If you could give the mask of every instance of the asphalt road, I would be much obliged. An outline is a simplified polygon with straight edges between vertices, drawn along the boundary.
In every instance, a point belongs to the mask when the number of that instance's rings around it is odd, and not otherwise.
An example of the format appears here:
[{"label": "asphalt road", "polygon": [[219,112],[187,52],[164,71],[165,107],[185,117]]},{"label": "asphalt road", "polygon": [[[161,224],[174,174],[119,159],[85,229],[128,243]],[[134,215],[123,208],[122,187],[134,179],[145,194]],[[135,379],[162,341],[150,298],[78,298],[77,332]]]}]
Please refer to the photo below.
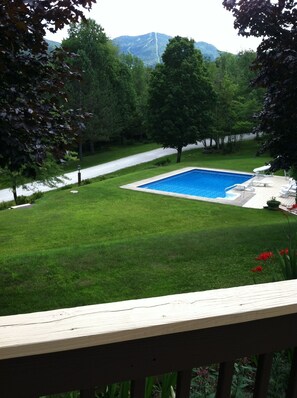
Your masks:
[{"label": "asphalt road", "polygon": [[[151,161],[165,156],[175,154],[176,150],[169,148],[164,149],[161,148],[142,153],[130,156],[113,161],[88,168],[82,169],[81,172],[81,180],[90,179],[115,172],[115,171]],[[73,184],[78,182],[78,171],[66,173],[62,183],[58,183],[56,187],[49,187],[43,183],[37,182],[27,184],[23,187],[18,187],[17,192],[18,196],[23,195],[28,196],[37,191],[45,192],[59,188],[63,186]],[[0,202],[11,201],[13,197],[11,189],[0,190]],[[202,143],[191,145],[183,148],[183,151],[202,147]]]},{"label": "asphalt road", "polygon": [[[115,171],[151,161],[169,155],[176,154],[176,150],[169,148],[164,149],[161,148],[142,153],[130,156],[113,161],[88,168],[82,169],[81,172],[81,180],[90,179],[115,172]],[[78,182],[78,171],[66,173],[62,182],[57,184],[55,187],[50,187],[44,183],[36,182],[27,184],[23,187],[17,187],[17,193],[19,195],[28,196],[37,191],[45,192],[59,188],[63,186],[70,185]],[[0,190],[0,202],[4,202],[13,200],[13,197],[11,189]],[[189,145],[183,148],[183,151],[200,148],[202,148],[204,144],[200,143]],[[246,134],[241,136],[241,139],[246,140],[254,139],[254,134]]]}]

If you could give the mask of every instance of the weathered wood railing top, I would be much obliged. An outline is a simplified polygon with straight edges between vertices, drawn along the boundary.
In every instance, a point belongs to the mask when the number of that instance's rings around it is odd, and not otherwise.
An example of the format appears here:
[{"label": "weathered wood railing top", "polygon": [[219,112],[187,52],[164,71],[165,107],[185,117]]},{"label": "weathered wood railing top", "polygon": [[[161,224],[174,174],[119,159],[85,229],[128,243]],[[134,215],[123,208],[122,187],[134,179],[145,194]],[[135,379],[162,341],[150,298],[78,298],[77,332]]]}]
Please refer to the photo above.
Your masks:
[{"label": "weathered wood railing top", "polygon": [[104,304],[62,309],[44,312],[0,317],[0,360],[69,350],[170,334],[233,324],[297,313],[297,280],[287,281],[199,292]]}]

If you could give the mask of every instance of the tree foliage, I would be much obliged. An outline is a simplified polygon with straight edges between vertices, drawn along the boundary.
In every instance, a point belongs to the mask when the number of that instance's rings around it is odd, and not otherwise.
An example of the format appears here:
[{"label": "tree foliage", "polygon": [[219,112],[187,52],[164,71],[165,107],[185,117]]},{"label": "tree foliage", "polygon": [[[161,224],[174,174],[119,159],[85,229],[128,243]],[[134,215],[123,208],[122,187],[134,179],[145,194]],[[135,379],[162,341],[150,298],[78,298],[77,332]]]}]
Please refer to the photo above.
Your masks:
[{"label": "tree foliage", "polygon": [[274,157],[281,155],[284,160],[284,167],[292,166],[297,171],[297,98],[296,94],[297,80],[297,3],[293,0],[259,0],[255,1],[245,0],[224,0],[223,5],[235,15],[235,26],[239,31],[239,35],[262,37],[262,41],[257,50],[257,55],[254,66],[258,74],[255,84],[266,89],[266,93],[263,108],[259,116],[257,131],[262,131],[267,135],[262,150],[269,150]]},{"label": "tree foliage", "polygon": [[139,58],[130,54],[121,54],[120,57],[121,61],[126,64],[130,72],[132,80],[133,89],[135,93],[136,105],[135,112],[128,127],[125,132],[125,136],[129,139],[139,141],[143,141],[147,136],[147,111],[148,89],[148,85],[150,74],[151,69],[145,66],[143,61]]},{"label": "tree foliage", "polygon": [[[215,140],[217,149],[223,149],[227,136],[229,144],[233,145],[236,139],[236,135],[248,133],[252,132],[255,125],[255,120],[254,115],[260,111],[263,98],[262,90],[252,86],[250,82],[255,78],[256,74],[251,68],[256,55],[253,51],[244,51],[236,55],[228,53],[222,53],[216,61],[208,64],[208,69],[216,96],[213,119],[214,119],[213,131],[209,137]],[[228,144],[228,150],[232,149]]]},{"label": "tree foliage", "polygon": [[81,138],[84,143],[96,144],[118,141],[122,142],[127,138],[132,138],[137,135],[136,131],[141,125],[140,119],[144,101],[139,98],[145,98],[146,83],[143,76],[144,72],[143,63],[130,56],[119,55],[118,50],[107,37],[103,28],[93,20],[89,19],[79,24],[73,24],[69,30],[69,37],[62,42],[63,47],[78,55],[72,62],[82,73],[82,80],[78,82],[72,82],[68,85],[70,105],[81,107],[85,111],[90,112],[94,115],[86,124],[86,129]]},{"label": "tree foliage", "polygon": [[75,22],[84,16],[80,6],[89,8],[97,0],[48,0],[44,1],[30,0],[2,0],[0,7],[0,69],[1,73],[0,88],[0,167],[5,168],[12,172],[18,172],[30,176],[36,176],[36,166],[42,166],[48,153],[52,153],[58,156],[75,136],[76,131],[81,125],[83,115],[65,108],[66,96],[63,84],[70,78],[77,77],[65,62],[66,54],[61,48],[49,53],[45,39],[45,29],[55,32],[71,22]]},{"label": "tree foliage", "polygon": [[210,115],[210,111],[213,98],[213,90],[207,75],[202,56],[199,50],[195,49],[193,40],[177,36],[170,40],[162,57],[163,63],[158,65],[152,73],[149,86],[148,113],[151,128],[154,139],[165,147],[171,147],[177,149],[177,162],[180,161],[183,146],[194,143],[202,139],[205,135],[211,121]]},{"label": "tree foliage", "polygon": [[216,61],[208,65],[212,83],[216,96],[213,111],[213,124],[212,128],[209,132],[209,137],[215,141],[216,147],[218,149],[222,149],[225,141],[225,137],[232,135],[232,129],[235,122],[235,113],[234,106],[236,93],[239,87],[232,77],[232,73],[230,73],[230,63],[232,63],[235,58],[232,54],[222,54]]}]

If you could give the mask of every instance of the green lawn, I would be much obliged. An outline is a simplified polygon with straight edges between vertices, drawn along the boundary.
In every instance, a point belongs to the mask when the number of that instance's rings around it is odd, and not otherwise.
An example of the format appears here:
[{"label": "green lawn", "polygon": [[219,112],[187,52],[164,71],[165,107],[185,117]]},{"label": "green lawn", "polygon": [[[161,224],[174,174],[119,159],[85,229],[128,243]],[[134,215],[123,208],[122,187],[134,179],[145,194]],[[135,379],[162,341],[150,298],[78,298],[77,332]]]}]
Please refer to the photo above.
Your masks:
[{"label": "green lawn", "polygon": [[[255,143],[244,143],[241,152],[230,155],[204,155],[201,150],[184,153],[182,164],[171,163],[165,167],[155,167],[154,162],[117,172],[105,179],[99,178],[89,185],[80,186],[78,195],[70,193],[70,188],[49,192],[32,207],[20,210],[6,210],[0,212],[0,315],[145,297],[233,286],[253,283],[253,273],[249,270],[256,265],[255,257],[259,252],[283,247],[286,243],[285,232],[288,228],[288,220],[282,213],[257,210],[130,191],[118,188],[122,185],[178,168],[190,166],[215,167],[235,170],[250,171],[268,161],[268,157],[255,158]],[[263,273],[261,281],[270,281],[273,273]],[[291,228],[296,226],[292,217]]]}]

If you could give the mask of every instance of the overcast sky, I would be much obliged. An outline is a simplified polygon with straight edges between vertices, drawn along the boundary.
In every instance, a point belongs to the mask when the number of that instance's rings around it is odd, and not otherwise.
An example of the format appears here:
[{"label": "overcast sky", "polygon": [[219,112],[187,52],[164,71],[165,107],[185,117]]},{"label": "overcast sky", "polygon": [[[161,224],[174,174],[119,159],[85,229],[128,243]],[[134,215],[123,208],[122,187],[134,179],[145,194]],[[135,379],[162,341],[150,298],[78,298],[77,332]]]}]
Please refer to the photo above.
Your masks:
[{"label": "overcast sky", "polygon": [[[93,19],[104,28],[106,34],[111,39],[119,36],[128,35],[132,36],[155,32],[163,33],[172,36],[177,35],[194,39],[196,41],[204,41],[214,45],[221,51],[227,51],[233,53],[238,53],[239,51],[251,49],[255,50],[260,40],[253,38],[243,38],[238,36],[236,31],[233,27],[234,20],[231,13],[223,8],[222,4],[222,0],[152,0],[148,1],[142,0],[97,0],[97,4],[93,5],[93,10],[85,15]],[[47,38],[58,41],[68,36],[65,30],[54,36],[49,34]]]}]

